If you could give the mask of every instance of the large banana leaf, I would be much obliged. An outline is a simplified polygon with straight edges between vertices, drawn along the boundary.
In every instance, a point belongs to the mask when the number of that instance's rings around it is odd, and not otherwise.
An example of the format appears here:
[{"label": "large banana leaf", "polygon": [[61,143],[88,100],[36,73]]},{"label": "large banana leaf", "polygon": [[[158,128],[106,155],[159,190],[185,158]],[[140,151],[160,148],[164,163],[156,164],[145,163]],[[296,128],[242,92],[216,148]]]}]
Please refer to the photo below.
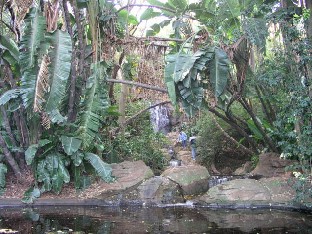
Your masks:
[{"label": "large banana leaf", "polygon": [[214,58],[211,62],[209,67],[210,73],[210,81],[212,85],[214,93],[215,98],[219,98],[223,93],[226,87],[228,79],[229,73],[229,66],[230,62],[225,51],[222,50],[218,48],[215,48],[215,54]]},{"label": "large banana leaf", "polygon": [[85,157],[93,167],[97,173],[103,180],[107,182],[111,182],[113,179],[111,175],[112,171],[112,169],[110,165],[104,162],[103,161],[99,156],[92,153],[87,153],[86,152]]},{"label": "large banana leaf", "polygon": [[102,62],[97,63],[93,65],[93,72],[92,76],[88,79],[85,96],[83,102],[78,120],[79,128],[77,134],[82,141],[82,148],[87,149],[93,142],[93,140],[98,133],[101,121],[106,110],[109,107],[108,96],[106,88],[107,87],[104,82],[104,78],[106,77],[106,69],[107,65]]},{"label": "large banana leaf", "polygon": [[20,62],[22,73],[28,69],[34,67],[36,63],[38,50],[39,50],[40,44],[44,39],[44,35],[46,27],[46,21],[42,14],[37,8],[31,8],[24,21],[25,25],[24,34],[21,41],[20,50]]},{"label": "large banana leaf", "polygon": [[203,89],[202,84],[199,80],[200,75],[206,68],[208,62],[212,60],[214,53],[214,48],[206,48],[199,50],[193,54],[182,54],[180,53],[172,55],[169,55],[166,59],[167,64],[165,68],[165,79],[168,90],[168,92],[173,104],[177,103],[176,102],[177,98],[181,98],[184,109],[189,115],[193,115],[197,109],[201,106],[203,95]]},{"label": "large banana leaf", "polygon": [[71,64],[71,54],[72,44],[71,39],[68,33],[58,30],[53,33],[48,35],[46,37],[50,43],[53,49],[49,50],[48,55],[50,59],[49,71],[50,77],[50,92],[46,101],[46,112],[50,113],[51,112],[59,107],[61,102],[65,95],[66,87],[70,72]]}]

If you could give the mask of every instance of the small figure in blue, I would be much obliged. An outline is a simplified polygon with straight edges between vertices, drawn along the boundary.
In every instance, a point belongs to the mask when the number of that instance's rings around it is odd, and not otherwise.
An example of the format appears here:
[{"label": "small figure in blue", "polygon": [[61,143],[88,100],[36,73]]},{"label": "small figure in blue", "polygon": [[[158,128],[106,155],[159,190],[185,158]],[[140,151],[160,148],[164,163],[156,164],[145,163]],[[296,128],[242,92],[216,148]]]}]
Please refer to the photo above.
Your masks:
[{"label": "small figure in blue", "polygon": [[193,136],[189,138],[191,148],[191,152],[192,158],[194,161],[196,158],[196,138],[197,137]]},{"label": "small figure in blue", "polygon": [[181,131],[180,130],[179,136],[179,140],[178,138],[179,142],[181,142],[183,148],[185,148],[187,145],[187,136],[185,132]]}]

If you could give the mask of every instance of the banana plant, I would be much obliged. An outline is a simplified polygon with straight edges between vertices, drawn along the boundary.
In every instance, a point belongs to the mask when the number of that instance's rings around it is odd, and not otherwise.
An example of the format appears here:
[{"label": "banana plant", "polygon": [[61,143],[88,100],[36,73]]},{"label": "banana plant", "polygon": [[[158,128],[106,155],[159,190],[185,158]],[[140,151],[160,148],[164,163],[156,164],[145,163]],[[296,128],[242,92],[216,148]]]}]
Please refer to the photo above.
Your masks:
[{"label": "banana plant", "polygon": [[165,75],[164,75],[168,90],[172,103],[176,104],[178,100],[182,101],[182,105],[187,113],[192,116],[201,107],[203,99],[205,87],[205,83],[210,82],[214,95],[215,99],[222,103],[225,100],[221,98],[226,89],[229,71],[229,60],[225,52],[216,47],[206,47],[199,50],[194,53],[191,52],[185,53],[180,52],[172,55],[168,55],[166,59]]},{"label": "banana plant", "polygon": [[[72,179],[70,175],[74,175],[76,184],[83,184],[76,182],[82,179],[81,175],[89,163],[93,167],[94,173],[98,173],[100,177],[107,181],[112,181],[110,165],[104,163],[98,155],[93,154],[92,143],[108,112],[108,100],[105,83],[107,65],[103,61],[92,66],[93,72],[88,81],[85,91],[82,96],[79,115],[79,119],[76,124],[67,122],[66,114],[66,106],[68,83],[71,70],[72,48],[72,42],[68,33],[58,30],[51,32],[46,32],[46,21],[41,12],[35,8],[31,8],[25,19],[24,33],[19,47],[12,41],[2,36],[0,38],[1,57],[14,73],[14,78],[19,84],[7,90],[1,90],[0,105],[7,107],[15,102],[21,104],[26,109],[27,117],[27,123],[33,137],[31,143],[25,146],[25,155],[26,163],[33,168],[36,180],[35,185],[25,195],[25,202],[31,202],[43,192],[48,191],[60,192],[63,185]],[[10,148],[4,148],[9,143],[1,136],[3,147],[11,158]],[[1,170],[1,178],[6,174]],[[37,125],[40,120],[41,124]]]}]

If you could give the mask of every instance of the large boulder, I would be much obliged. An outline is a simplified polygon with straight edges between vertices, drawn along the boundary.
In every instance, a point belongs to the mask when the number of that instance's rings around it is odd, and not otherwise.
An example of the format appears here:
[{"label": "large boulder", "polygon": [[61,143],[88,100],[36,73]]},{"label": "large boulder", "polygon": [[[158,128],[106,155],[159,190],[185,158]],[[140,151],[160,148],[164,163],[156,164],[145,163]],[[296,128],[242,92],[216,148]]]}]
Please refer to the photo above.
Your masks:
[{"label": "large boulder", "polygon": [[128,191],[136,187],[144,181],[154,176],[153,172],[144,162],[140,160],[141,161],[132,161],[134,162],[127,161],[117,164],[112,164],[112,175],[115,179],[115,181],[111,183],[107,183],[101,180],[94,183],[87,189],[82,192],[79,197],[88,198],[93,198],[104,199],[110,196],[118,194],[119,195]]},{"label": "large boulder", "polygon": [[289,160],[280,158],[278,154],[274,153],[264,153],[260,155],[259,156],[259,161],[256,167],[253,171],[250,172],[251,175],[259,175],[265,177],[274,177],[283,176],[287,175],[285,170],[285,166],[286,167],[295,163],[295,161],[293,160]]},{"label": "large boulder", "polygon": [[171,180],[178,184],[182,189],[184,195],[197,195],[206,192],[208,189],[208,180],[210,176],[208,171],[205,167],[198,165],[190,165],[186,166],[181,166],[167,169],[160,175]]},{"label": "large boulder", "polygon": [[201,196],[198,200],[202,202],[209,203],[242,203],[240,202],[252,204],[257,203],[261,204],[278,203],[286,203],[290,202],[294,199],[295,195],[295,191],[289,186],[287,178],[275,177],[273,178],[264,178],[260,180],[248,179],[238,179],[226,182],[222,184],[216,186],[210,189],[205,195]]},{"label": "large boulder", "polygon": [[177,183],[175,183],[167,178],[160,176],[156,176],[152,178],[143,182],[138,188],[140,200],[147,204],[172,204],[184,202],[183,193],[181,189]]}]

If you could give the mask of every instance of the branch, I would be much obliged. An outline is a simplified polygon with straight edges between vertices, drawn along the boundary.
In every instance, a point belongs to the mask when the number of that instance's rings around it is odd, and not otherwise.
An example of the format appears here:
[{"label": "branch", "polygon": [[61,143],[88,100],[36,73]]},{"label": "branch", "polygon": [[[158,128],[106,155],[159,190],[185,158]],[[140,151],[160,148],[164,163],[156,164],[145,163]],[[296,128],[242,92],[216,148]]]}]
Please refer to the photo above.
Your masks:
[{"label": "branch", "polygon": [[[151,36],[147,37],[144,37],[136,38],[140,40],[155,41],[173,41],[178,42],[182,42],[186,41],[184,39],[174,38],[166,38],[160,37]],[[162,46],[164,45],[159,45]]]},{"label": "branch", "polygon": [[136,118],[146,111],[160,105],[164,105],[172,102],[170,101],[165,101],[158,103],[150,106],[142,110],[136,114],[129,118],[125,121],[125,125],[129,124]]},{"label": "branch", "polygon": [[107,79],[108,82],[112,82],[117,83],[127,84],[140,87],[153,90],[165,93],[168,93],[167,89],[153,86],[149,85],[136,82],[132,81],[123,80],[111,79]]},{"label": "branch", "polygon": [[[118,13],[122,10],[130,7],[147,7],[156,8],[176,14],[177,12],[175,10],[165,7],[155,5],[143,4],[128,4],[124,6],[117,10],[116,13]],[[185,14],[186,17],[191,19],[196,20],[195,18],[189,15],[187,15]]]},{"label": "branch", "polygon": [[[124,127],[129,124],[135,119],[142,114],[148,110],[160,105],[164,105],[172,102],[170,101],[162,101],[164,102],[157,103],[146,108],[140,111],[131,117],[127,119],[124,123],[124,124],[123,128]],[[117,128],[112,131],[112,135],[114,135],[118,133],[120,131],[121,127],[119,127]]]}]

